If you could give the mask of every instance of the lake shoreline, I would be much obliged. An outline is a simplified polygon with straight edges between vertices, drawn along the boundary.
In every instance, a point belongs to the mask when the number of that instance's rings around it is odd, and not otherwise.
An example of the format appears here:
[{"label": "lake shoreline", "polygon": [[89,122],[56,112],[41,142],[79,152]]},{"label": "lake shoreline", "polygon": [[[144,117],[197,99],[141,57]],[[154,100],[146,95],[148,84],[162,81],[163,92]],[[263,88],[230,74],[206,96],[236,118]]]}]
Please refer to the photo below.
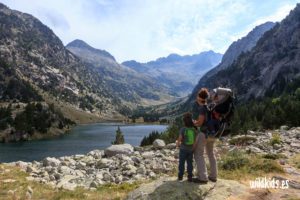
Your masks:
[{"label": "lake shoreline", "polygon": [[18,160],[28,161],[39,160],[48,156],[53,156],[57,157],[62,156],[69,155],[86,153],[91,150],[96,149],[104,149],[110,145],[115,139],[115,134],[118,126],[120,126],[122,132],[125,138],[125,143],[128,143],[134,146],[139,146],[144,136],[148,136],[153,131],[163,132],[163,131],[167,130],[168,125],[146,124],[138,124],[98,123],[92,123],[94,124],[77,125],[75,126],[64,134],[54,137],[43,138],[38,140],[33,140],[16,142],[6,143],[0,143],[0,162],[12,162]]}]

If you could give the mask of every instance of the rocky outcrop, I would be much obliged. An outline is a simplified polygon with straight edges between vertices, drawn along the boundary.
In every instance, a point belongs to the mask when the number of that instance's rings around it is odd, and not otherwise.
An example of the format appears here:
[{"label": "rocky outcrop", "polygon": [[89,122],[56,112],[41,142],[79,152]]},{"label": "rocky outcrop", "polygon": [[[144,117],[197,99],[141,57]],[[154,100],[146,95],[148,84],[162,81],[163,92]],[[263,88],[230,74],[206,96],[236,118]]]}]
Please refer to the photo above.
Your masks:
[{"label": "rocky outcrop", "polygon": [[162,148],[166,146],[164,145],[166,145],[164,141],[160,139],[156,139],[153,143],[153,147],[156,148]]},{"label": "rocky outcrop", "polygon": [[[31,175],[26,179],[45,183],[57,188],[75,189],[78,185],[90,189],[96,188],[100,185],[108,183],[113,183],[117,184],[126,182],[130,183],[139,180],[148,180],[154,178],[158,178],[169,173],[171,174],[178,168],[178,150],[173,142],[172,143],[158,149],[152,146],[144,147],[132,147],[126,143],[125,147],[129,152],[123,150],[118,153],[114,152],[112,157],[111,150],[112,146],[105,150],[94,150],[84,155],[80,155],[66,156],[58,158],[52,158],[48,157],[41,161],[27,162],[18,161],[10,164],[19,167]],[[236,139],[241,140],[241,136],[230,138],[223,140],[221,145],[217,145],[216,151],[217,159],[220,159],[220,155],[223,152],[231,151],[237,148],[253,153],[260,154],[267,156],[281,156],[280,162],[283,166],[291,156],[300,153],[300,142],[298,138],[300,137],[300,127],[288,129],[281,129],[273,131],[259,132],[249,131],[248,134],[257,139],[242,144],[234,145],[230,144],[230,141]],[[205,195],[207,199],[209,197],[218,199],[220,195],[231,195],[234,191],[230,185],[237,185],[239,183],[222,180],[218,180],[217,184],[210,183],[205,186],[193,185],[191,182],[186,185],[179,185],[182,183],[176,183],[174,178],[163,179],[145,186],[146,189],[141,189],[136,191],[129,195],[129,198],[137,199],[147,199],[170,194],[170,198],[173,197],[170,191],[174,192],[174,197],[177,195],[184,197],[191,195],[191,199],[196,199],[200,197],[196,195]],[[280,143],[276,146],[270,144],[274,133],[280,134]],[[177,194],[177,190],[172,190],[172,187],[176,188],[185,187],[191,193],[183,194],[182,192]],[[219,193],[210,190],[217,187],[221,191],[223,187],[226,191]],[[114,150],[119,145],[113,145]],[[141,192],[145,191],[145,198]],[[120,149],[125,146],[120,144]],[[198,191],[196,193],[191,191]]]},{"label": "rocky outcrop", "polygon": [[[228,145],[234,141],[240,141],[243,143],[235,143],[239,145],[243,145],[244,150],[254,153],[265,154],[271,154],[275,155],[279,154],[284,155],[288,158],[300,152],[300,140],[297,138],[300,138],[300,127],[296,128],[292,128],[288,130],[282,129],[275,130],[262,132],[260,131],[248,131],[247,136],[236,136],[226,140],[226,144],[231,148],[235,147]],[[276,142],[272,142],[274,139],[274,137],[279,137]]]},{"label": "rocky outcrop", "polygon": [[216,72],[220,70],[224,69],[230,66],[239,56],[241,54],[251,50],[256,44],[263,34],[268,31],[275,26],[275,23],[271,22],[267,22],[257,26],[250,32],[245,36],[238,40],[232,43],[226,51],[224,55],[220,64],[215,68],[213,69],[216,69]]},{"label": "rocky outcrop", "polygon": [[128,155],[132,153],[133,153],[133,147],[129,144],[122,144],[118,145],[113,145],[106,149],[105,151],[105,155],[109,157],[116,156],[114,155],[121,154]]},{"label": "rocky outcrop", "polygon": [[134,148],[128,144],[123,145],[113,145],[105,150],[94,150],[85,155],[80,155],[68,156],[57,158],[52,158],[48,157],[40,162],[35,161],[31,163],[22,162],[22,161],[11,163],[13,165],[18,166],[30,174],[27,180],[33,180],[51,185],[54,187],[72,190],[79,186],[87,188],[95,188],[101,184],[110,183],[117,183],[130,182],[154,178],[161,174],[165,174],[173,171],[177,166],[176,158],[179,152],[175,148],[175,144],[166,146],[166,148],[159,150],[151,147],[141,148]]},{"label": "rocky outcrop", "polygon": [[226,199],[232,196],[236,197],[240,195],[246,196],[247,190],[247,186],[237,182],[238,181],[225,180],[219,179],[217,183],[208,182],[208,184],[201,185],[193,183],[183,182],[179,182],[174,178],[168,177],[164,177],[157,180],[147,184],[145,184],[140,187],[132,192],[129,193],[126,199],[129,200],[148,200],[153,199],[162,200],[166,199],[170,200],[185,199],[192,199],[221,200]]}]

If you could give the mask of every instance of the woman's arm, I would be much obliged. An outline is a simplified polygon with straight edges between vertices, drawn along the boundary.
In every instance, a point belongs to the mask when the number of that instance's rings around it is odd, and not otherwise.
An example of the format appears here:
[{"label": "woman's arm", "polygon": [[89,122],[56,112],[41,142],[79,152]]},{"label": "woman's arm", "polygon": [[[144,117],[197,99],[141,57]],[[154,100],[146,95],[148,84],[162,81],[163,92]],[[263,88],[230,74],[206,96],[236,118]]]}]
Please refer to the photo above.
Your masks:
[{"label": "woman's arm", "polygon": [[177,140],[176,141],[176,147],[179,147],[182,141],[182,135],[180,133],[179,136]]},{"label": "woman's arm", "polygon": [[195,141],[192,148],[193,152],[195,150],[198,143],[199,138],[199,134],[197,134]]},{"label": "woman's arm", "polygon": [[198,119],[196,120],[194,120],[194,125],[198,127],[202,126],[205,120],[205,115],[199,115]]}]

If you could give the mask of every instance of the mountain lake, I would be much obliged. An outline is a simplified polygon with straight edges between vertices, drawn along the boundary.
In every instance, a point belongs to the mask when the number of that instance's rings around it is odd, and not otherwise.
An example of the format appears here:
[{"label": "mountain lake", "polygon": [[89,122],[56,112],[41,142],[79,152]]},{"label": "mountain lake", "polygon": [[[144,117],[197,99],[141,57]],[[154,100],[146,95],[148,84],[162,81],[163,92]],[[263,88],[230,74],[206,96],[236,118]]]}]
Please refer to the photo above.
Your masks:
[{"label": "mountain lake", "polygon": [[41,160],[46,157],[55,157],[68,156],[76,154],[85,154],[92,150],[97,149],[103,150],[111,145],[111,143],[115,138],[117,127],[119,126],[124,136],[125,142],[135,146],[139,146],[142,139],[153,131],[163,132],[167,129],[167,125],[156,125],[134,124],[134,125],[110,123],[96,123],[98,124],[80,125],[75,127],[67,134],[51,139],[29,141],[14,143],[0,143],[0,162],[26,161]]}]

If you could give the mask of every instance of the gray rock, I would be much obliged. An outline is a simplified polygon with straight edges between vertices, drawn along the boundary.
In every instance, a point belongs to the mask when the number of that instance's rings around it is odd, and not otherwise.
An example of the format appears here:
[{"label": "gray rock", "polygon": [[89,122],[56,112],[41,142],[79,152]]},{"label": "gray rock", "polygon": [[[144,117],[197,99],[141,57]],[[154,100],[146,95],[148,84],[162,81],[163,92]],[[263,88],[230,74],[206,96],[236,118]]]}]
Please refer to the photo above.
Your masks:
[{"label": "gray rock", "polygon": [[79,161],[76,165],[76,169],[81,169],[79,170],[84,169],[85,169],[86,165],[86,163],[80,161],[80,163]]},{"label": "gray rock", "polygon": [[148,159],[154,158],[155,156],[154,152],[150,151],[151,152],[143,152],[141,155],[143,158]]},{"label": "gray rock", "polygon": [[156,176],[156,174],[155,173],[151,171],[149,174],[150,179],[151,178],[155,178]]},{"label": "gray rock", "polygon": [[115,179],[115,183],[117,183],[117,184],[122,182],[123,180],[123,176],[122,175],[118,175]]},{"label": "gray rock", "polygon": [[132,156],[131,158],[134,163],[136,164],[140,164],[142,161],[142,159],[136,156]]},{"label": "gray rock", "polygon": [[101,159],[103,154],[104,154],[104,152],[100,150],[95,150],[91,151],[86,155],[91,156],[96,159]]},{"label": "gray rock", "polygon": [[26,172],[30,173],[35,172],[33,173],[37,173],[37,169],[31,166],[27,166],[26,171]]},{"label": "gray rock", "polygon": [[134,149],[134,151],[136,151],[140,152],[144,150],[143,147],[137,146],[135,146]]},{"label": "gray rock", "polygon": [[90,185],[90,187],[97,188],[98,187],[98,183],[96,181],[92,181]]},{"label": "gray rock", "polygon": [[50,175],[49,177],[50,181],[55,181],[56,179],[54,175]]},{"label": "gray rock", "polygon": [[166,146],[165,142],[164,141],[160,139],[156,139],[153,143],[153,147],[156,148],[162,148]]},{"label": "gray rock", "polygon": [[106,173],[103,173],[103,181],[109,182],[110,180],[111,182],[112,177],[108,172],[104,172]]},{"label": "gray rock", "polygon": [[54,176],[56,180],[60,180],[62,177],[62,175],[58,173],[54,174]]},{"label": "gray rock", "polygon": [[130,144],[123,144],[119,145],[113,145],[104,150],[106,156],[110,157],[114,156],[118,154],[125,154],[127,155],[133,153],[134,149],[133,148]]},{"label": "gray rock", "polygon": [[88,168],[86,171],[87,174],[95,174],[95,171],[97,171],[93,168]]},{"label": "gray rock", "polygon": [[147,172],[145,167],[143,166],[142,166],[138,168],[136,172],[139,174],[145,175],[146,173]]},{"label": "gray rock", "polygon": [[79,154],[77,154],[73,156],[74,161],[75,160],[79,160],[81,159],[86,155]]},{"label": "gray rock", "polygon": [[104,158],[100,160],[96,163],[96,168],[100,169],[105,168],[106,168],[110,167],[113,162],[113,160]]},{"label": "gray rock", "polygon": [[61,163],[60,160],[59,160],[55,158],[48,157],[44,159],[43,162],[43,166],[47,166],[58,167],[60,164]]},{"label": "gray rock", "polygon": [[289,127],[285,125],[281,125],[283,126],[280,126],[280,130],[283,131],[290,129],[289,128]]},{"label": "gray rock", "polygon": [[102,180],[103,178],[103,173],[100,172],[96,174],[96,179],[98,180]]},{"label": "gray rock", "polygon": [[279,150],[281,147],[282,146],[278,144],[274,144],[273,147],[275,150]]},{"label": "gray rock", "polygon": [[26,169],[28,165],[28,163],[21,161],[17,161],[15,164],[15,166],[19,167],[24,170],[26,170]]},{"label": "gray rock", "polygon": [[88,166],[93,166],[95,163],[95,158],[91,156],[86,156],[82,158],[81,161],[81,162],[86,164]]},{"label": "gray rock", "polygon": [[69,175],[71,175],[73,170],[70,168],[66,166],[61,166],[58,168],[58,172],[62,174]]},{"label": "gray rock", "polygon": [[77,178],[76,177],[76,176],[71,175],[67,175],[63,177],[62,176],[61,181],[60,179],[56,186],[57,188],[61,188],[69,190],[74,190],[77,186],[77,184],[71,181]]},{"label": "gray rock", "polygon": [[180,182],[176,181],[176,178],[167,178],[165,177],[150,183],[144,184],[137,189],[129,193],[126,199],[129,200],[133,200],[142,199],[146,200],[155,199],[166,199],[170,200],[187,199],[194,199],[221,200],[226,199],[232,195],[232,194],[239,195],[248,193],[249,194],[247,186],[241,184],[236,181],[226,180],[220,180],[216,183],[209,182],[208,184],[202,185],[184,182]]}]

